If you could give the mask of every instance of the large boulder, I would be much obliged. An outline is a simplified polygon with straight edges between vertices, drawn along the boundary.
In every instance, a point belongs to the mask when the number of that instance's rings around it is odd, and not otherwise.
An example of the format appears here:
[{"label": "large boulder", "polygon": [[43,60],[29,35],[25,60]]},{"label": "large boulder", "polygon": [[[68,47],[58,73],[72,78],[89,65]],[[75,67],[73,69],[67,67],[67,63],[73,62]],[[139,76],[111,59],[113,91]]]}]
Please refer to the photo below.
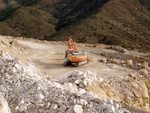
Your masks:
[{"label": "large boulder", "polygon": [[11,113],[10,109],[7,102],[5,98],[0,94],[0,113]]}]

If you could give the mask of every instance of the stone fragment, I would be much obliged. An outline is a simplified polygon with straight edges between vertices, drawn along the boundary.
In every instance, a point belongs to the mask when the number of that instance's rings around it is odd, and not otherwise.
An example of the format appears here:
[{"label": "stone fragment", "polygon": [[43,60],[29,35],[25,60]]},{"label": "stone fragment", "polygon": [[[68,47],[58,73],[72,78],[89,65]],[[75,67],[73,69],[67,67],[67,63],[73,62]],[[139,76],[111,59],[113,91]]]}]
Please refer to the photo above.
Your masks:
[{"label": "stone fragment", "polygon": [[80,105],[87,105],[88,104],[86,100],[82,99],[80,99]]},{"label": "stone fragment", "polygon": [[56,103],[53,108],[53,109],[57,109],[58,105]]},{"label": "stone fragment", "polygon": [[27,111],[27,106],[23,105],[22,104],[19,108],[19,112],[25,112],[26,113]]},{"label": "stone fragment", "polygon": [[44,95],[40,94],[37,94],[36,96],[37,100],[41,100],[44,99]]},{"label": "stone fragment", "polygon": [[98,60],[103,63],[107,63],[107,59],[105,58],[101,59]]},{"label": "stone fragment", "polygon": [[132,82],[131,84],[133,88],[138,89],[138,84],[136,82]]},{"label": "stone fragment", "polygon": [[120,112],[121,113],[131,113],[131,112],[125,109]]},{"label": "stone fragment", "polygon": [[141,69],[139,72],[141,75],[146,76],[148,75],[148,71],[145,69]]},{"label": "stone fragment", "polygon": [[133,61],[131,60],[127,60],[126,63],[128,66],[132,66],[133,65]]},{"label": "stone fragment", "polygon": [[66,111],[66,106],[64,105],[62,105],[59,110],[60,111],[62,112]]},{"label": "stone fragment", "polygon": [[0,113],[11,113],[10,109],[6,100],[1,94],[0,96]]},{"label": "stone fragment", "polygon": [[83,110],[81,105],[77,105],[77,104],[73,106],[72,106],[68,109],[66,113],[83,113]]},{"label": "stone fragment", "polygon": [[87,86],[87,82],[85,81],[83,81],[83,85],[86,86]]},{"label": "stone fragment", "polygon": [[82,81],[78,80],[77,80],[73,83],[78,84]]},{"label": "stone fragment", "polygon": [[26,103],[23,101],[25,100],[21,100],[19,103],[19,105]]},{"label": "stone fragment", "polygon": [[73,113],[83,113],[83,110],[81,105],[74,105],[73,109]]},{"label": "stone fragment", "polygon": [[148,68],[149,67],[149,63],[147,62],[145,62],[142,64],[142,68]]},{"label": "stone fragment", "polygon": [[128,54],[130,52],[126,49],[123,49],[123,53]]}]

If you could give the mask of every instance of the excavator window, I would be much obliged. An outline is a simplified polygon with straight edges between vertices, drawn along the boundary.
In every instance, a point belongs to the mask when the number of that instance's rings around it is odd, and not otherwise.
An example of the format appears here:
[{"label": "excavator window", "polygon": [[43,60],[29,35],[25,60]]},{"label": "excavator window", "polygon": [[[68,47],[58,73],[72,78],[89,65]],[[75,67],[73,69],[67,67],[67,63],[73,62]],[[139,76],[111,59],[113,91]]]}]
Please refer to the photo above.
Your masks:
[{"label": "excavator window", "polygon": [[71,51],[69,52],[73,55],[74,54],[73,51]]},{"label": "excavator window", "polygon": [[78,51],[74,53],[73,51],[70,51],[70,54],[73,56],[81,56],[86,55],[82,52],[78,52]]}]

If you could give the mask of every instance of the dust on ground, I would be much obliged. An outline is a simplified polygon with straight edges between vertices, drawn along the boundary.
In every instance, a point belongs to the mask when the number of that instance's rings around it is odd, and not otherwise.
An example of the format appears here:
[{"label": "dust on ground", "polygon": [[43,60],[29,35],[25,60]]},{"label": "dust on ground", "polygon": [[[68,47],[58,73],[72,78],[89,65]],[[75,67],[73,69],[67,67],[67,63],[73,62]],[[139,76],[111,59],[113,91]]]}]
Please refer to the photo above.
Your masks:
[{"label": "dust on ground", "polygon": [[[129,72],[133,72],[136,70],[134,70],[120,66],[113,64],[110,65],[104,64],[99,63],[99,59],[102,58],[104,58],[105,57],[101,55],[101,53],[116,54],[121,54],[116,51],[110,49],[106,49],[106,46],[100,45],[96,47],[92,47],[88,45],[86,46],[84,46],[80,44],[78,44],[78,47],[79,51],[85,51],[89,58],[90,58],[90,62],[86,65],[81,66],[77,67],[72,66],[66,67],[63,66],[63,62],[67,59],[64,58],[65,54],[65,50],[66,51],[68,46],[58,42],[59,43],[48,42],[50,43],[38,43],[34,41],[20,40],[16,40],[20,43],[24,45],[29,46],[30,49],[26,49],[24,52],[27,59],[31,61],[37,68],[41,70],[41,72],[46,73],[53,77],[54,78],[59,80],[61,78],[68,75],[68,74],[74,70],[82,69],[86,69],[91,71],[92,72],[96,73],[97,76],[101,76],[105,77],[110,76],[121,76],[128,75]],[[134,55],[139,56],[139,53],[135,51]],[[60,75],[61,72],[61,77]]]}]

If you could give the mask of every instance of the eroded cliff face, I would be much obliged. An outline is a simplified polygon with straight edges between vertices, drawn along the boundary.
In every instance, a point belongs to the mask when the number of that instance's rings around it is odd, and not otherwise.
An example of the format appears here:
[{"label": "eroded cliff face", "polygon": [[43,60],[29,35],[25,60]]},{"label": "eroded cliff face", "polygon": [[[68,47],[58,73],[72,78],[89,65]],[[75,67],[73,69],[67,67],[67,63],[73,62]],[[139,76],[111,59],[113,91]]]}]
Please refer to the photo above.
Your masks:
[{"label": "eroded cliff face", "polygon": [[150,80],[146,82],[147,90],[148,90],[149,100],[149,107],[150,105]]},{"label": "eroded cliff face", "polygon": [[150,110],[149,104],[150,106],[149,100],[149,96],[150,96],[149,92],[150,88],[145,85],[147,84],[143,81],[138,81],[133,78],[130,78],[130,77],[126,79],[115,79],[113,78],[109,80],[107,80],[101,83],[97,83],[96,85],[89,86],[89,87],[94,93],[97,97],[102,98],[109,98],[116,101],[120,101],[129,105],[135,106],[135,107],[150,111],[148,110]]}]

